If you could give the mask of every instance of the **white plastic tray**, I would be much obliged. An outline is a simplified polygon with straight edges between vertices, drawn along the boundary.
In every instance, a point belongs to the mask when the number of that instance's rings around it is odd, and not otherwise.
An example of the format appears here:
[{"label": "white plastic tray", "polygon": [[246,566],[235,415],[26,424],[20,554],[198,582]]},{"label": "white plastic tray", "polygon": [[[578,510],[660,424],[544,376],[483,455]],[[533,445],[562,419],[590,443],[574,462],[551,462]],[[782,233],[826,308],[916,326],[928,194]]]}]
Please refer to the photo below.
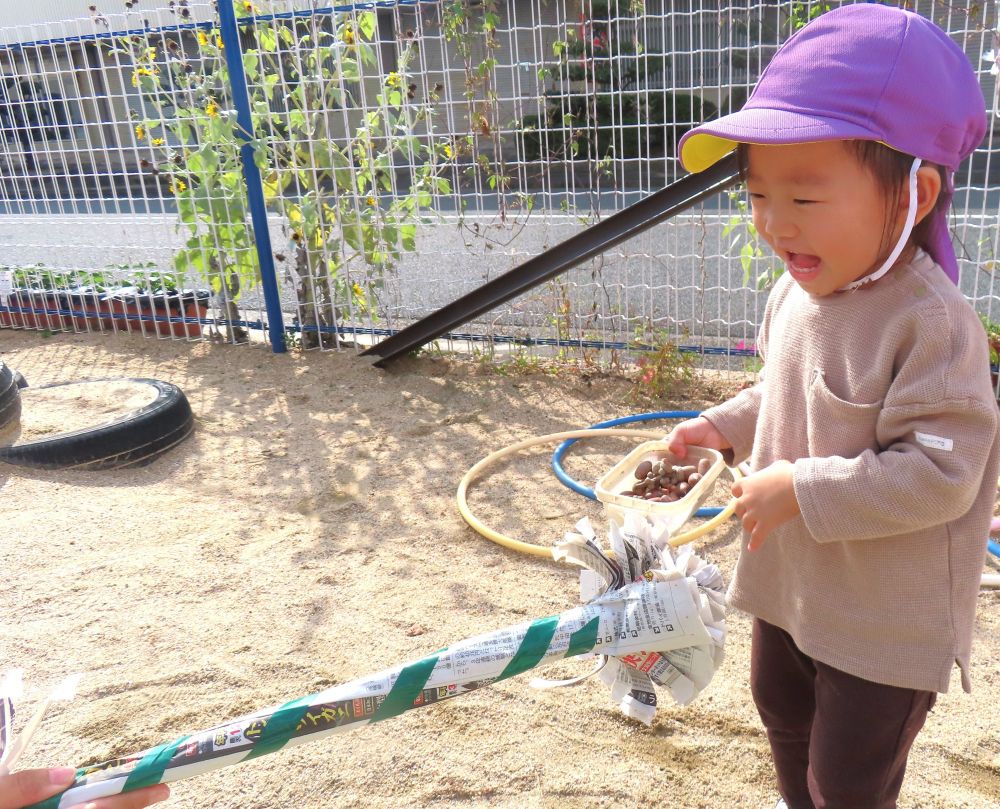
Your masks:
[{"label": "white plastic tray", "polygon": [[[605,504],[605,509],[609,517],[619,525],[623,524],[625,511],[641,513],[657,525],[666,524],[670,535],[674,534],[691,516],[711,489],[716,479],[726,467],[720,451],[689,445],[687,455],[682,461],[669,452],[666,441],[650,441],[639,445],[600,478],[594,486],[595,496]],[[688,493],[675,502],[657,502],[620,494],[621,490],[630,489],[636,481],[634,473],[639,464],[647,460],[655,463],[664,458],[675,464],[696,465],[702,458],[707,458],[713,463],[709,469]]]}]

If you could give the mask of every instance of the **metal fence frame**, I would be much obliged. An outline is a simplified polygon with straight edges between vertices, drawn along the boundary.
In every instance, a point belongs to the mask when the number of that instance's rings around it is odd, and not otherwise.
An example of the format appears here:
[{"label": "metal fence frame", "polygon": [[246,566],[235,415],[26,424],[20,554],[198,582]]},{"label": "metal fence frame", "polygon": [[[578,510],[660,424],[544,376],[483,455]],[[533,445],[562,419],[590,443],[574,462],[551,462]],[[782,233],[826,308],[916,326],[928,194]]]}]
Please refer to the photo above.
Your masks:
[{"label": "metal fence frame", "polygon": [[[136,331],[166,339],[194,339],[215,331],[233,343],[264,333],[276,352],[291,338],[309,349],[371,343],[665,185],[680,175],[670,140],[705,116],[738,105],[781,41],[812,15],[840,2],[649,0],[641,8],[629,0],[463,0],[459,3],[401,0],[322,8],[307,0],[221,1],[217,17],[208,0],[136,1],[123,12],[71,16],[66,0],[51,0],[30,18],[0,29],[0,244],[0,326],[81,331]],[[733,370],[752,358],[770,264],[748,230],[738,196],[704,204],[479,319],[441,346],[493,355],[557,355],[587,362],[615,362],[670,343],[697,354],[703,366]],[[1000,319],[996,284],[1000,163],[997,157],[997,3],[984,4],[977,13],[939,0],[908,3],[953,34],[979,73],[993,126],[983,145],[957,175],[955,223],[964,292],[985,317]],[[304,118],[317,121],[308,137],[291,137]],[[220,214],[185,218],[185,205]],[[176,288],[163,280],[173,271],[188,278]],[[213,174],[202,169],[209,158],[227,166]],[[218,181],[218,196],[211,199],[205,184]],[[233,166],[242,166],[239,187],[233,187]],[[211,286],[208,299],[190,286]],[[271,58],[278,73],[260,67]]]}]

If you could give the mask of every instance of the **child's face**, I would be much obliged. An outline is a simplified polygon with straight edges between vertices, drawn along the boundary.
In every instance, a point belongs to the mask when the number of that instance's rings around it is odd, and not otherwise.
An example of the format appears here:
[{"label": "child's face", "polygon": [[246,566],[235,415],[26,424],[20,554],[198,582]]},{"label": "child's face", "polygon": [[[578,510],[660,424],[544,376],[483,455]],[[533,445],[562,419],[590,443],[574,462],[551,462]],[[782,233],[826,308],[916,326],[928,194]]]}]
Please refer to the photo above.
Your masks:
[{"label": "child's face", "polygon": [[[872,271],[883,253],[883,239],[887,213],[885,199],[874,178],[840,140],[805,144],[770,146],[750,146],[747,184],[750,195],[754,224],[761,235],[785,263],[789,273],[804,290],[816,296],[827,295]],[[894,241],[901,229],[901,222],[894,221]]]}]

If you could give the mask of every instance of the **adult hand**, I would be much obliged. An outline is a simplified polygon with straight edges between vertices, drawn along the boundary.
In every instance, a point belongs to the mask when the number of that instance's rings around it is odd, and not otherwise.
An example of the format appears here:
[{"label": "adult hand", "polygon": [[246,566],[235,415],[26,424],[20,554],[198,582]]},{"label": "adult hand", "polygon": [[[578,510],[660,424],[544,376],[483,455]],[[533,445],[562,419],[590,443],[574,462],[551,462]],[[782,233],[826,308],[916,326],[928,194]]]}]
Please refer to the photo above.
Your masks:
[{"label": "adult hand", "polygon": [[687,445],[694,445],[719,450],[730,449],[731,445],[708,419],[700,416],[695,418],[686,420],[677,425],[666,437],[669,451],[680,459],[684,459],[687,454]]},{"label": "adult hand", "polygon": [[[51,768],[45,769],[22,770],[8,775],[0,776],[0,809],[19,809],[44,800],[65,790],[73,783],[76,771],[72,768]],[[164,800],[169,796],[169,789],[164,783],[118,795],[97,799],[82,805],[81,809],[141,809],[154,803]]]},{"label": "adult hand", "polygon": [[750,535],[747,550],[753,551],[760,547],[773,530],[798,515],[800,511],[793,485],[793,464],[782,459],[759,471],[736,481],[732,487],[732,495],[736,500],[735,513],[741,518],[743,527]]}]

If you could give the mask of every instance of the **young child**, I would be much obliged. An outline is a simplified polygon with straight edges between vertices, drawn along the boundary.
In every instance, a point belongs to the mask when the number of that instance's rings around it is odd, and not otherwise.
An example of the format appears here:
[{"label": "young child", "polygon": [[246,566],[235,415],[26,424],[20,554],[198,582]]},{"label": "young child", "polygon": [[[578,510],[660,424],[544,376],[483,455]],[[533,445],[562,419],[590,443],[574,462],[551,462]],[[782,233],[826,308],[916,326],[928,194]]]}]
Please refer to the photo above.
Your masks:
[{"label": "young child", "polygon": [[955,662],[966,692],[974,614],[998,476],[998,411],[990,381],[987,344],[976,313],[957,288],[958,268],[946,225],[954,171],[982,140],[985,130],[985,102],[966,56],[937,26],[913,13],[880,5],[856,3],[824,14],[792,37],[773,58],[743,110],[692,129],[680,142],[680,158],[689,171],[701,171],[735,148],[739,152],[757,230],[787,266],[768,298],[758,342],[765,363],[762,382],[672,430],[670,446],[682,458],[689,444],[722,449],[732,465],[749,457],[751,473],[732,487],[747,540],[728,594],[732,605],[753,615],[751,689],[771,746],[781,795],[791,809],[895,807],[909,750],[939,692],[946,692]]}]

